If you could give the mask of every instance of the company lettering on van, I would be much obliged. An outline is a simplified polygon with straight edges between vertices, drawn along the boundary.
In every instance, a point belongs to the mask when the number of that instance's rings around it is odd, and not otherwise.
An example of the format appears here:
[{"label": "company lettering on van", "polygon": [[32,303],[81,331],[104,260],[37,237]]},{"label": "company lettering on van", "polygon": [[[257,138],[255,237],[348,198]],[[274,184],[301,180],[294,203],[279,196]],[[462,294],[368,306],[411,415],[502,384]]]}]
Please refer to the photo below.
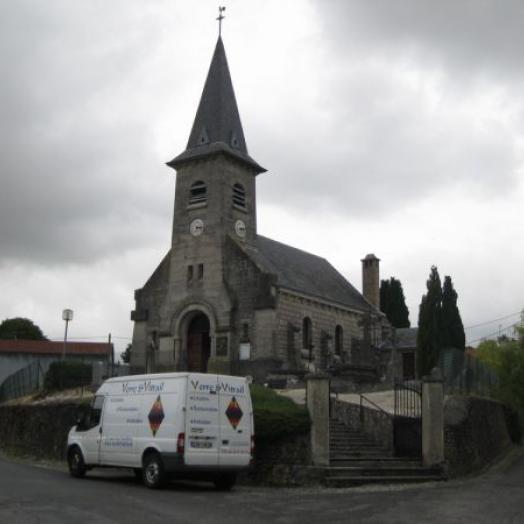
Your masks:
[{"label": "company lettering on van", "polygon": [[160,393],[164,391],[164,382],[156,383],[150,380],[146,380],[146,381],[138,383],[132,382],[134,383],[124,382],[122,385],[122,392],[128,394],[156,393]]},{"label": "company lettering on van", "polygon": [[189,380],[194,390],[202,392],[216,393],[217,391],[221,391],[230,394],[235,394],[239,395],[245,394],[245,384],[240,384],[236,385],[226,382],[222,382],[216,386],[213,384],[201,384],[196,380]]},{"label": "company lettering on van", "polygon": [[244,394],[245,392],[245,385],[243,384],[239,385],[235,385],[227,383],[221,382],[220,385],[220,390],[226,393],[231,394]]},{"label": "company lettering on van", "polygon": [[205,392],[209,393],[214,394],[217,392],[217,386],[213,384],[200,384],[199,381],[195,380],[190,380],[190,382],[194,390],[205,393]]}]

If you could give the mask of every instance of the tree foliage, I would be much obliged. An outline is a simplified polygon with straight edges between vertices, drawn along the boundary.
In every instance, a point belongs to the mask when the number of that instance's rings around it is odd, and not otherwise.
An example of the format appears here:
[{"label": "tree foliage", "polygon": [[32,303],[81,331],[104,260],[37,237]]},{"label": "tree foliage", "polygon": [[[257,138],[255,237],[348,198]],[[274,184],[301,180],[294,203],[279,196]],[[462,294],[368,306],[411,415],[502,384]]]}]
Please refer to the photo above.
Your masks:
[{"label": "tree foliage", "polygon": [[458,295],[455,290],[450,276],[446,276],[442,288],[437,266],[432,266],[429,278],[427,282],[427,293],[423,297],[420,305],[417,340],[417,366],[419,377],[428,374],[437,365],[441,349],[453,348],[464,352],[465,346],[465,333],[457,303]]},{"label": "tree foliage", "polygon": [[489,340],[481,342],[477,349],[477,355],[479,359],[494,370],[497,375],[498,383],[494,389],[495,396],[503,402],[508,404],[514,408],[522,414],[524,414],[524,327],[516,327],[517,339],[509,339]]},{"label": "tree foliage", "polygon": [[127,364],[130,363],[131,355],[132,344],[128,344],[124,352],[120,353],[120,357],[122,361],[123,362]]},{"label": "tree foliage", "polygon": [[382,280],[380,290],[380,308],[387,318],[393,327],[400,328],[405,328],[410,327],[409,315],[409,311],[406,305],[401,282],[392,276],[389,280]]},{"label": "tree foliage", "polygon": [[427,292],[422,298],[419,311],[418,329],[417,338],[417,365],[418,375],[421,377],[430,373],[437,364],[441,346],[441,335],[440,331],[442,310],[442,294],[441,283],[437,267],[432,266],[429,278],[426,283],[427,287]]},{"label": "tree foliage", "polygon": [[34,340],[47,340],[40,328],[29,319],[25,318],[18,317],[14,318],[6,319],[0,324],[0,339],[5,339]]},{"label": "tree foliage", "polygon": [[465,335],[464,328],[457,305],[458,296],[455,290],[450,276],[445,276],[442,294],[441,336],[441,348],[455,348],[463,351],[465,348]]}]

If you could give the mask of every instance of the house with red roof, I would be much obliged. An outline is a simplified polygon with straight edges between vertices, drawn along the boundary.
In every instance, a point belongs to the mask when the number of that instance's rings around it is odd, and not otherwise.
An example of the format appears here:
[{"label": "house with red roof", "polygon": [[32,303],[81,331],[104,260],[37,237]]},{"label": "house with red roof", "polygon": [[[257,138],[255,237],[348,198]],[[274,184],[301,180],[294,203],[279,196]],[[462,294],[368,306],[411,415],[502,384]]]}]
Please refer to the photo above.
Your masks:
[{"label": "house with red roof", "polygon": [[[51,363],[62,359],[64,350],[64,342],[32,340],[0,340],[0,385],[8,377],[14,373],[34,363],[39,363],[43,374],[47,371]],[[113,353],[113,343],[81,342],[67,342],[65,349],[66,358],[88,363],[101,362],[109,366]]]}]

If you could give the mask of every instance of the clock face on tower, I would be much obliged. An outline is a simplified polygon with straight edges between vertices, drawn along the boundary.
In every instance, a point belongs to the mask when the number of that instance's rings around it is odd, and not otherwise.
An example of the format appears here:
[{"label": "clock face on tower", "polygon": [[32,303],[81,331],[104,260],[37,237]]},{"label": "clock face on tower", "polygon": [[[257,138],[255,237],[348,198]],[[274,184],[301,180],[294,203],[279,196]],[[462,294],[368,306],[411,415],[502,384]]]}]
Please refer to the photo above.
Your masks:
[{"label": "clock face on tower", "polygon": [[202,219],[197,218],[193,220],[190,224],[189,228],[190,234],[194,236],[198,236],[202,234],[204,230],[204,223]]},{"label": "clock face on tower", "polygon": [[246,234],[246,228],[245,223],[241,220],[237,220],[235,224],[235,231],[237,235],[241,238],[245,238]]}]

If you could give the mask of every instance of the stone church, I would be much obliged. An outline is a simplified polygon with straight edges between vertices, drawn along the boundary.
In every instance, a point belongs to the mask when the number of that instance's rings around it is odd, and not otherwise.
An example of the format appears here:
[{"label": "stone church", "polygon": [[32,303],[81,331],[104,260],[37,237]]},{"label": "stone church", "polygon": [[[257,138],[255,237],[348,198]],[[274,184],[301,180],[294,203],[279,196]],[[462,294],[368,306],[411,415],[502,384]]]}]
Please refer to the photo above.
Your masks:
[{"label": "stone church", "polygon": [[134,326],[131,356],[132,372],[182,370],[252,375],[260,381],[269,373],[330,368],[337,365],[362,365],[369,361],[369,349],[378,348],[384,335],[385,321],[379,310],[379,259],[370,254],[362,260],[363,276],[363,295],[325,259],[257,234],[256,199],[256,177],[267,171],[249,155],[235,97],[223,43],[219,36],[190,135],[186,150],[166,164],[177,172],[171,248],[142,288],[135,291],[136,308],[131,315]]}]

